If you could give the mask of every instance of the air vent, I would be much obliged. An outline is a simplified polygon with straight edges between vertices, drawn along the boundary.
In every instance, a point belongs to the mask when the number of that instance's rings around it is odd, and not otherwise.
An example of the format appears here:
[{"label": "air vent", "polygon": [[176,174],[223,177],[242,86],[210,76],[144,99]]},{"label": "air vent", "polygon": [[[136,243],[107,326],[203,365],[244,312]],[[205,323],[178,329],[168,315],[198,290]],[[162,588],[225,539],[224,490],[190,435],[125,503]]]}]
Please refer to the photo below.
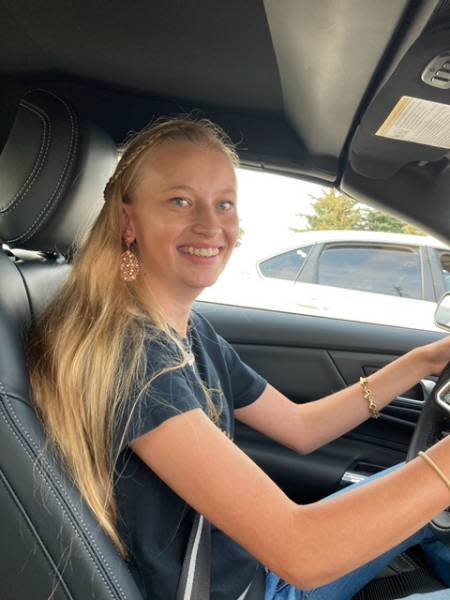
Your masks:
[{"label": "air vent", "polygon": [[450,89],[450,49],[444,53],[434,58],[427,66],[423,72],[421,77],[422,81],[431,86],[443,89]]}]

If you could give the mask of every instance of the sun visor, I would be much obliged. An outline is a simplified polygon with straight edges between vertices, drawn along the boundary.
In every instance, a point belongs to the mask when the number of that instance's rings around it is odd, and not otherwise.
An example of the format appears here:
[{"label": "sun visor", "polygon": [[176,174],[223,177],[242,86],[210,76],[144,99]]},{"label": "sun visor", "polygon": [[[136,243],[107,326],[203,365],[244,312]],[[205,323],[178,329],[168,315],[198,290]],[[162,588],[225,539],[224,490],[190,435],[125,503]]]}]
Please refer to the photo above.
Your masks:
[{"label": "sun visor", "polygon": [[450,29],[447,25],[438,29],[425,31],[405,55],[393,73],[378,91],[365,113],[356,131],[350,147],[349,160],[352,169],[360,176],[381,180],[390,178],[404,166],[413,163],[422,163],[435,162],[450,154]]}]

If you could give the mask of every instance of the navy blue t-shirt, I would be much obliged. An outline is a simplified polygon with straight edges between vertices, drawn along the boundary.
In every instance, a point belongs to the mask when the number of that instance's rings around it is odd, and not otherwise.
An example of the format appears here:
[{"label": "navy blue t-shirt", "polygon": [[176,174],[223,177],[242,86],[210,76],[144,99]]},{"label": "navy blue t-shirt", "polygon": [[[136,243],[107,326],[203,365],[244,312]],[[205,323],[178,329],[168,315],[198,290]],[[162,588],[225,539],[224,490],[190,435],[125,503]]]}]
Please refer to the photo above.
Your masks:
[{"label": "navy blue t-shirt", "polygon": [[[135,409],[131,409],[137,398],[131,398],[123,422],[131,415],[117,465],[115,491],[119,512],[119,533],[130,551],[130,568],[145,598],[149,600],[175,600],[183,560],[195,512],[128,448],[127,444],[137,437],[157,427],[169,418],[199,407],[208,414],[206,399],[199,378],[205,383],[216,406],[221,406],[220,427],[230,438],[234,438],[234,409],[249,405],[263,393],[267,382],[251,368],[242,362],[232,347],[216,333],[211,324],[199,314],[193,312],[191,320],[191,340],[196,363],[158,376],[137,401]],[[257,561],[244,549],[212,525],[211,600],[236,600],[243,592],[259,567]],[[180,352],[167,336],[149,336],[146,351],[147,367],[146,380],[165,367],[180,361]]]}]

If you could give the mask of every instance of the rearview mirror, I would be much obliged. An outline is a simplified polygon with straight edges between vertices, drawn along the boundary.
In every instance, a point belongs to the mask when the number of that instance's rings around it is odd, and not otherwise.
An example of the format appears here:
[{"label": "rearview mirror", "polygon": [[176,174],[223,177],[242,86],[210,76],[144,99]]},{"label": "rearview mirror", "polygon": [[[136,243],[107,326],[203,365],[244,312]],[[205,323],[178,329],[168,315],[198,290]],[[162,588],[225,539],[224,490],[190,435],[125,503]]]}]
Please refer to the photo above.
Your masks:
[{"label": "rearview mirror", "polygon": [[434,317],[436,325],[446,330],[450,331],[450,292],[446,292],[441,298],[437,306]]}]

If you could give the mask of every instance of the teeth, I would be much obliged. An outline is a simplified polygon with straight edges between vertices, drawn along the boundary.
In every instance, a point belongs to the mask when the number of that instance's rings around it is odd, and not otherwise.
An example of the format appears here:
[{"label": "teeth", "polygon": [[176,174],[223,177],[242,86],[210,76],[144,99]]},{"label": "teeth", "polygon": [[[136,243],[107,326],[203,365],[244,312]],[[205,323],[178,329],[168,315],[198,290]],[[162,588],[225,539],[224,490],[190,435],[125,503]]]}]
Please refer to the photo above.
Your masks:
[{"label": "teeth", "polygon": [[181,250],[192,255],[201,256],[206,257],[215,256],[219,253],[219,249],[217,248],[200,248],[186,247],[182,247]]}]

